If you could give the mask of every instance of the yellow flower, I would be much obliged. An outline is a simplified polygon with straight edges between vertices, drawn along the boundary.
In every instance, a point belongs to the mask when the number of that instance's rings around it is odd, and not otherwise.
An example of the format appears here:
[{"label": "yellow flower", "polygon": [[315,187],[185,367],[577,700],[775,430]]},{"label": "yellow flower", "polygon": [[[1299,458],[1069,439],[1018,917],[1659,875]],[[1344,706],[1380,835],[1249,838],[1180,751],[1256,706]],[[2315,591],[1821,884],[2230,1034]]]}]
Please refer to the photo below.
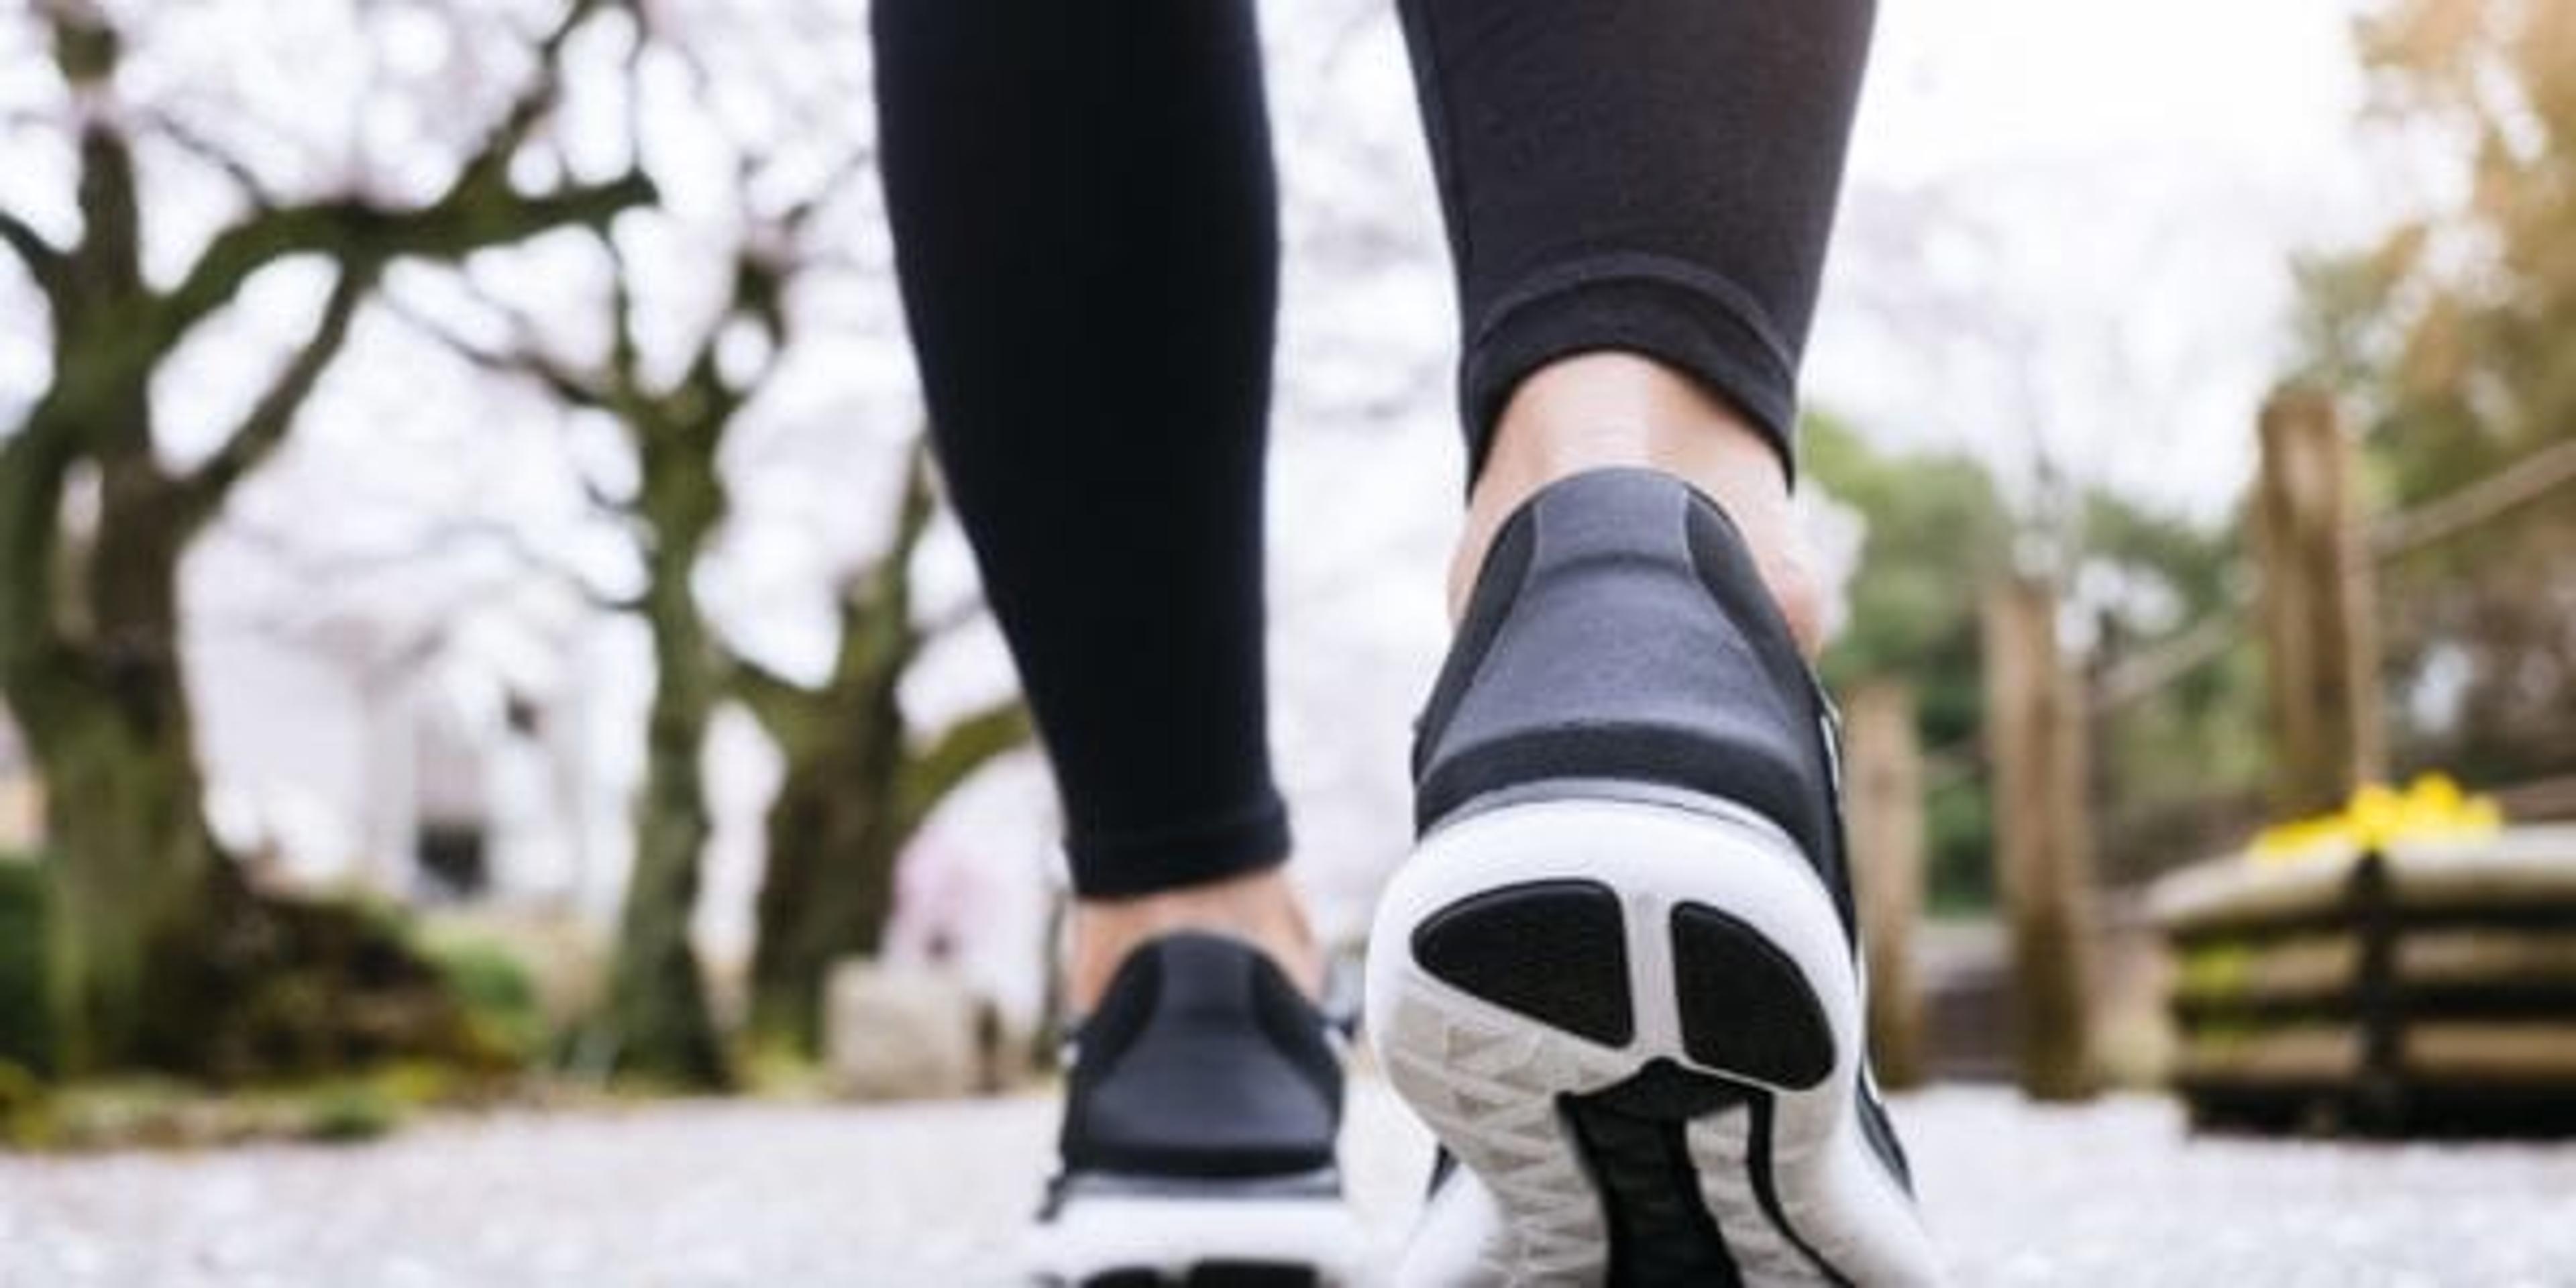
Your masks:
[{"label": "yellow flower", "polygon": [[2357,789],[2344,809],[2336,813],[2277,825],[2258,835],[2248,853],[2258,863],[2337,857],[2347,859],[2403,841],[2474,840],[2493,835],[2502,828],[2502,813],[2492,797],[2467,795],[2447,774],[2431,773],[2420,776],[2402,792],[2383,784],[2366,784]]}]

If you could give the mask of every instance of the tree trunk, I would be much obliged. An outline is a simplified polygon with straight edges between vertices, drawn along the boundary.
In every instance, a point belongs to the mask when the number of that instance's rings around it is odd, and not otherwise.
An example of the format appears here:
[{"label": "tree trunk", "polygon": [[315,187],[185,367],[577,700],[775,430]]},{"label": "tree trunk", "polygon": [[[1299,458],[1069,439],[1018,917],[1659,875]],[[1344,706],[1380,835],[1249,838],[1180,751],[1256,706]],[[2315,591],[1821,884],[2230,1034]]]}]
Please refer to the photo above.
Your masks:
[{"label": "tree trunk", "polygon": [[751,1019],[755,1044],[809,1057],[822,1050],[822,1003],[828,974],[838,960],[877,953],[895,909],[896,867],[903,851],[937,802],[989,761],[1026,742],[1031,733],[1027,711],[1017,697],[959,719],[915,746],[900,696],[900,681],[926,641],[913,617],[910,562],[936,508],[928,451],[915,447],[884,555],[842,593],[840,641],[832,673],[822,686],[808,690],[740,661],[733,667],[738,690],[786,758],[789,770],[767,819],[768,858],[759,899]]},{"label": "tree trunk", "polygon": [[[62,247],[0,210],[0,239],[46,300],[54,362],[48,387],[22,419],[0,431],[0,686],[46,784],[52,833],[47,964],[65,1067],[74,1072],[144,1065],[195,1075],[276,1068],[257,1034],[348,1020],[335,1006],[276,1007],[279,976],[300,964],[322,966],[313,984],[367,989],[410,970],[398,937],[252,890],[208,832],[181,660],[177,586],[181,558],[193,534],[220,511],[227,492],[275,451],[348,336],[351,321],[385,263],[408,255],[453,261],[476,249],[575,224],[594,227],[654,194],[640,175],[530,198],[509,187],[508,165],[556,95],[554,55],[592,7],[578,4],[540,50],[544,70],[434,203],[397,211],[354,200],[267,204],[225,225],[166,287],[144,276],[143,193],[127,128],[136,114],[114,108],[121,35],[98,5],[39,5],[55,65],[73,99],[109,109],[74,113],[80,238]],[[156,457],[150,392],[154,374],[198,324],[222,309],[264,268],[301,254],[331,259],[339,273],[315,327],[200,464],[178,475]],[[69,530],[65,494],[82,477],[98,485],[94,537]],[[361,944],[366,964],[330,976],[331,953]]]},{"label": "tree trunk", "polygon": [[49,976],[63,1067],[73,1073],[142,1066],[199,1073],[221,1017],[223,947],[257,939],[257,909],[208,832],[177,642],[176,566],[187,535],[172,485],[150,457],[149,414],[137,392],[100,411],[118,423],[96,437],[124,449],[102,460],[98,535],[92,547],[66,559],[53,515],[40,515],[12,536],[47,539],[46,570],[31,588],[50,593],[53,623],[24,622],[0,678],[48,792],[50,830]]},{"label": "tree trunk", "polygon": [[915,653],[910,643],[887,652],[862,640],[834,688],[793,696],[772,686],[758,707],[790,760],[790,771],[768,816],[769,859],[760,896],[752,1020],[756,1042],[810,1056],[821,1049],[821,1002],[829,970],[843,958],[875,954],[894,913],[898,861],[935,806],[988,762],[1026,743],[1032,732],[1026,707],[1015,697],[957,720],[916,746],[896,691],[903,665]]},{"label": "tree trunk", "polygon": [[757,941],[753,965],[751,1025],[756,1045],[810,1057],[821,1052],[823,989],[832,965],[843,958],[877,953],[893,910],[895,868],[905,836],[898,823],[895,785],[902,752],[902,716],[889,691],[883,703],[859,704],[864,710],[818,710],[831,746],[794,759],[767,818],[768,861],[758,902]]},{"label": "tree trunk", "polygon": [[[206,1046],[205,1009],[190,1003],[201,990],[210,950],[251,911],[202,821],[202,786],[183,730],[134,725],[114,702],[75,684],[55,696],[53,713],[29,727],[29,743],[50,794],[48,970],[63,1068],[76,1074],[137,1065],[193,1073]],[[162,687],[161,677],[127,676],[126,685]],[[153,701],[175,700],[174,686]]]},{"label": "tree trunk", "polygon": [[701,769],[716,685],[702,621],[689,585],[696,543],[678,535],[667,543],[687,550],[661,559],[644,609],[655,646],[657,676],[649,719],[646,774],[636,807],[635,851],[614,964],[608,1021],[614,1037],[614,1066],[619,1072],[689,1088],[720,1088],[731,1080],[690,933],[700,887],[701,858],[712,828]]},{"label": "tree trunk", "polygon": [[621,1073],[685,1088],[720,1088],[731,1084],[729,1064],[713,1019],[690,929],[701,885],[702,854],[713,830],[703,776],[703,757],[721,685],[718,654],[694,591],[695,574],[704,545],[723,520],[725,499],[715,455],[723,424],[645,415],[630,421],[644,477],[635,507],[649,534],[647,584],[641,608],[655,649],[656,679],[648,722],[646,775],[637,804],[635,850],[611,981],[609,1011],[614,1068]]}]

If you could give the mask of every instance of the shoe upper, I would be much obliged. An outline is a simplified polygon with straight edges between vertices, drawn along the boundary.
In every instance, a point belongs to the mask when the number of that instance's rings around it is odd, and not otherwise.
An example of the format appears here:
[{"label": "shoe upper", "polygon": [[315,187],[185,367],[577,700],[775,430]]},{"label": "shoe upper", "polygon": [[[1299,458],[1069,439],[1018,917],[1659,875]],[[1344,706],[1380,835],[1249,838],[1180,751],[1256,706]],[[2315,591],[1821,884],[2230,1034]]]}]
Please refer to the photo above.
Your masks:
[{"label": "shoe upper", "polygon": [[1575,475],[1542,489],[1504,524],[1485,562],[1455,642],[1418,726],[1414,757],[1417,826],[1426,831],[1481,797],[1543,781],[1603,780],[1721,797],[1753,810],[1783,829],[1817,866],[1850,931],[1853,920],[1837,805],[1831,710],[1737,531],[1718,506],[1680,480],[1651,470],[1607,469]]},{"label": "shoe upper", "polygon": [[1114,976],[1099,1005],[1075,1032],[1061,1148],[1065,1173],[1178,1178],[1235,1179],[1311,1175],[1333,1168],[1344,1081],[1330,1023],[1265,954],[1239,940],[1186,931],[1154,940],[1132,953]]}]

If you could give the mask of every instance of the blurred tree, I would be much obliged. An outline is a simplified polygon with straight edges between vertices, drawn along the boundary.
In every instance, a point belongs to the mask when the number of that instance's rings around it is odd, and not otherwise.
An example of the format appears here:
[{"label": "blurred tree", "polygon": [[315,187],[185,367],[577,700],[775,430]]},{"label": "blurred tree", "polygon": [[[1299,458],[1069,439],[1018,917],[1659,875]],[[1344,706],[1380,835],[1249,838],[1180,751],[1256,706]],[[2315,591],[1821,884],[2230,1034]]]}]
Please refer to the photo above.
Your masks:
[{"label": "blurred tree", "polygon": [[1828,678],[1840,683],[1903,672],[1919,690],[1925,737],[1935,747],[1973,734],[1979,722],[1975,588],[2005,569],[2015,524],[1984,465],[1965,455],[1886,455],[1852,429],[1831,417],[1813,415],[1801,429],[1802,466],[1830,496],[1861,511],[1868,523],[1859,570],[1850,589],[1851,617],[1823,659]]},{"label": "blurred tree", "polygon": [[1026,743],[1032,730],[1025,705],[1017,695],[957,719],[924,739],[914,739],[900,693],[901,681],[940,625],[918,621],[913,606],[911,561],[934,513],[936,500],[928,451],[915,448],[884,553],[847,582],[839,601],[839,643],[830,674],[821,686],[800,686],[746,659],[736,661],[737,688],[787,761],[785,776],[768,814],[766,864],[758,902],[750,1020],[756,1045],[811,1056],[820,1050],[822,991],[831,965],[846,957],[878,952],[893,910],[896,862],[933,807],[984,764]]},{"label": "blurred tree", "polygon": [[[78,240],[61,247],[20,216],[0,210],[0,235],[49,311],[52,369],[48,386],[0,442],[0,688],[24,733],[48,790],[52,859],[51,978],[66,1066],[74,1070],[141,1064],[198,1072],[283,946],[281,926],[208,831],[179,646],[177,568],[192,539],[220,513],[230,492],[281,447],[387,265],[406,258],[446,261],[557,227],[599,224],[654,195],[638,173],[531,194],[511,182],[511,166],[549,117],[559,93],[555,54],[596,3],[583,0],[540,42],[535,76],[429,202],[399,207],[352,195],[281,201],[239,163],[221,164],[249,200],[249,209],[216,232],[166,286],[145,271],[147,211],[137,165],[138,143],[153,136],[203,154],[211,145],[154,112],[120,110],[122,32],[88,0],[43,0],[35,10],[65,89],[77,161]],[[335,278],[313,329],[212,453],[190,470],[172,469],[156,449],[152,381],[176,351],[267,267],[313,257],[331,264]]]},{"label": "blurred tree", "polygon": [[[2464,162],[2459,202],[2421,212],[2360,253],[2312,259],[2301,266],[2300,374],[2345,394],[2357,407],[2383,508],[2419,506],[2576,438],[2576,5],[2505,0],[2383,0],[2357,25],[2359,53],[2370,77],[2373,116],[2420,159],[2426,139],[2456,143]],[[2400,770],[2441,764],[2478,781],[2508,781],[2576,768],[2576,567],[2576,505],[2527,505],[2400,559],[2383,584],[2391,674],[2409,700],[2391,707]]]},{"label": "blurred tree", "polygon": [[[1838,688],[1881,676],[1903,679],[1917,692],[1920,736],[1939,759],[1928,776],[1927,825],[1932,903],[1948,910],[1981,907],[1992,899],[1992,829],[1982,777],[1973,771],[1984,724],[1983,651],[1976,590],[2008,568],[2023,525],[2011,514],[1985,464],[1964,455],[1889,455],[1832,417],[1812,416],[1801,429],[1804,469],[1830,497],[1861,512],[1867,528],[1859,567],[1849,588],[1849,619],[1822,659],[1825,677]],[[2148,699],[2101,717],[2094,791],[2102,819],[2099,868],[2105,879],[2126,880],[2207,851],[2243,824],[2261,769],[2259,673],[2250,646],[2231,649],[2213,666],[2196,667]],[[2153,512],[2099,488],[2073,489],[2066,556],[2069,602],[2090,622],[2089,661],[2105,669],[2231,607],[2240,555],[2233,527],[2210,528]]]},{"label": "blurred tree", "polygon": [[[634,805],[635,853],[624,901],[602,1034],[614,1071],[681,1087],[714,1088],[730,1084],[731,1069],[710,1010],[690,927],[700,887],[702,857],[713,826],[702,763],[708,731],[725,694],[726,656],[696,592],[697,573],[727,514],[728,499],[719,457],[727,436],[784,349],[790,327],[785,294],[794,272],[794,233],[815,207],[811,203],[793,209],[767,237],[749,237],[734,262],[728,295],[671,380],[649,371],[643,356],[640,314],[625,257],[604,240],[612,260],[608,353],[596,364],[560,357],[535,321],[514,315],[516,336],[508,346],[489,346],[427,322],[451,346],[486,368],[532,379],[567,407],[603,413],[623,432],[637,463],[637,484],[626,496],[595,495],[633,528],[644,560],[643,586],[629,605],[645,622],[655,663],[646,733],[645,775]],[[725,359],[729,336],[754,336],[761,359],[746,369]]]},{"label": "blurred tree", "polygon": [[[2201,525],[2150,511],[2125,498],[2093,490],[2083,498],[2075,599],[2093,626],[2091,658],[2097,677],[2116,673],[2123,663],[2212,622],[2227,633],[2215,655],[2111,710],[2097,705],[2093,763],[2097,877],[2112,886],[2133,883],[2227,848],[2264,820],[2261,794],[2267,762],[2260,652],[2251,634],[2234,629],[2235,605],[2242,591],[2242,524]],[[2097,684],[2096,704],[2114,698]]]},{"label": "blurred tree", "polygon": [[987,763],[1029,741],[1028,707],[1016,695],[955,719],[928,737],[912,737],[902,698],[903,677],[944,624],[921,621],[912,610],[912,559],[938,505],[927,448],[915,448],[884,553],[848,581],[840,596],[840,644],[823,685],[800,685],[747,659],[737,659],[737,689],[786,759],[786,776],[768,813],[768,859],[760,883],[760,937],[752,957],[752,1042],[811,1057],[822,1042],[822,986],[835,960],[877,952],[894,912],[894,866],[933,808]]},{"label": "blurred tree", "polygon": [[[1919,727],[1926,748],[1955,755],[1971,745],[1981,730],[1983,706],[1977,591],[2006,567],[2014,525],[1985,467],[1967,456],[1891,456],[1880,453],[1851,428],[1827,416],[1811,416],[1802,428],[1802,467],[1827,494],[1862,513],[1867,526],[1859,568],[1849,588],[1849,620],[1822,659],[1825,677],[1838,688],[1882,675],[1904,679],[1917,694]],[[1930,896],[1937,907],[1981,906],[1992,898],[1991,833],[1982,790],[1974,781],[1935,766],[1927,815]]]},{"label": "blurred tree", "polygon": [[[742,700],[781,751],[786,774],[768,816],[753,965],[751,1021],[757,1043],[805,1053],[816,1049],[823,977],[838,958],[875,950],[892,910],[895,860],[935,803],[983,764],[1027,739],[1027,719],[1015,697],[915,743],[897,690],[937,626],[915,621],[910,564],[936,506],[927,452],[914,442],[882,554],[843,584],[836,605],[839,640],[830,672],[814,686],[783,677],[731,648],[709,616],[698,582],[731,514],[725,456],[813,326],[792,296],[842,262],[826,223],[848,223],[837,200],[873,159],[864,149],[820,170],[788,140],[725,120],[710,100],[738,87],[716,71],[714,33],[652,30],[629,51],[629,79],[641,86],[657,50],[682,67],[734,165],[723,180],[731,263],[717,306],[669,362],[647,359],[647,329],[668,319],[639,304],[638,285],[667,262],[601,239],[610,261],[608,351],[597,358],[565,358],[553,338],[564,329],[485,298],[507,316],[509,339],[486,344],[423,315],[415,319],[482,367],[531,379],[564,406],[602,415],[622,433],[638,464],[636,487],[620,495],[594,488],[594,498],[631,528],[645,564],[641,591],[629,602],[651,637],[655,663],[645,773],[636,808],[636,857],[625,900],[602,1034],[616,1071],[683,1086],[723,1086],[733,1073],[711,1013],[690,930],[712,818],[702,764],[711,723],[726,700]],[[802,194],[777,211],[781,190]]]},{"label": "blurred tree", "polygon": [[0,851],[0,1070],[12,1067],[40,1076],[53,1075],[59,1052],[46,999],[45,926],[46,885],[41,860]]}]

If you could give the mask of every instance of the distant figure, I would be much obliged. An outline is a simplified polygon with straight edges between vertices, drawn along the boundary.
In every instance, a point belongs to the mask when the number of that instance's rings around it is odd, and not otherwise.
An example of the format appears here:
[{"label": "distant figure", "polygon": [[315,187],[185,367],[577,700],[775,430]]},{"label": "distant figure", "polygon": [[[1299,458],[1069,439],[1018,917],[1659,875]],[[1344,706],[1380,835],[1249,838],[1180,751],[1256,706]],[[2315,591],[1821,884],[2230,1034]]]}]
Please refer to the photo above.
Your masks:
[{"label": "distant figure", "polygon": [[[1790,513],[1796,386],[1872,21],[1868,0],[1400,0],[1457,270],[1469,491],[1450,595],[1458,633],[1418,726],[1416,854],[1390,881],[1371,940],[1366,1029],[1389,1079],[1445,1146],[1426,1214],[1397,1273],[1401,1283],[1922,1284],[1938,1278],[1898,1148],[1867,1074],[1829,705],[1806,665],[1818,609]],[[1063,793],[1075,895],[1066,994],[1079,1017],[1057,1175],[1033,1240],[1035,1274],[1060,1282],[1306,1283],[1362,1273],[1334,1162],[1342,1083],[1337,1042],[1316,1003],[1321,957],[1282,868],[1293,846],[1265,743],[1262,480],[1278,268],[1276,197],[1251,0],[877,0],[883,162],[903,289],[943,466]]]}]

